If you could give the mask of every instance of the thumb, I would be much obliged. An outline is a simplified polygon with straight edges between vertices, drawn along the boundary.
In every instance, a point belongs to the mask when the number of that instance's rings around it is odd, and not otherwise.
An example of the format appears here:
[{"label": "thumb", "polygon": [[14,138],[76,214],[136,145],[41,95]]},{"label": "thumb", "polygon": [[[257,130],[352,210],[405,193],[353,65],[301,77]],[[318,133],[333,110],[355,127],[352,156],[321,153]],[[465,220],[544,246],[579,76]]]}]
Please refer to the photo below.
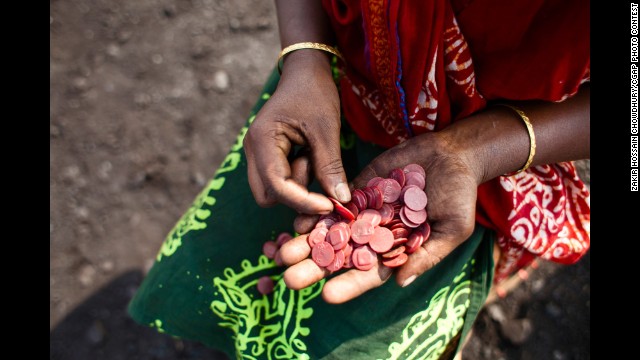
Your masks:
[{"label": "thumb", "polygon": [[342,203],[350,202],[351,198],[351,193],[349,189],[341,157],[339,131],[339,127],[335,133],[316,134],[318,142],[312,146],[312,154],[314,170],[315,175],[320,184],[327,195],[336,199]]}]

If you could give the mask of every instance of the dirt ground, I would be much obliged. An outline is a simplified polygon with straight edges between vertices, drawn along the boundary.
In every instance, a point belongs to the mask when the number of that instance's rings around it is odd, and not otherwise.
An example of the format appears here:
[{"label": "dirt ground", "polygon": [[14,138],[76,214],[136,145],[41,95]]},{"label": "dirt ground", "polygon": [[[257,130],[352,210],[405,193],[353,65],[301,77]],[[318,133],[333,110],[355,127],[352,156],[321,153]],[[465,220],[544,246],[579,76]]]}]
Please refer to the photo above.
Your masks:
[{"label": "dirt ground", "polygon": [[[193,342],[177,340],[134,323],[127,316],[124,308],[150,266],[161,241],[221,162],[246,117],[276,59],[279,47],[273,1],[245,0],[51,0],[50,13],[50,359],[225,359],[224,355]],[[464,355],[469,359],[590,359],[590,255],[574,266],[564,267],[545,263],[510,295],[482,311]],[[589,178],[589,161],[582,163],[584,177]]]}]

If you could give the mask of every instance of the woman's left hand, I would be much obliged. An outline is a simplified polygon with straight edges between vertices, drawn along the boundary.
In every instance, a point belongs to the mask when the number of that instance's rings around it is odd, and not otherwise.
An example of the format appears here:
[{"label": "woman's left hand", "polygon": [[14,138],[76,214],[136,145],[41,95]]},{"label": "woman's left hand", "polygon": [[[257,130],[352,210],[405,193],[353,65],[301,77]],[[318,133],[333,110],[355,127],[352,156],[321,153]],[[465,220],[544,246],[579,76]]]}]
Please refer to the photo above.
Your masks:
[{"label": "woman's left hand", "polygon": [[[472,155],[465,152],[443,133],[428,133],[413,138],[383,153],[367,166],[352,182],[354,188],[363,188],[369,179],[377,176],[386,177],[392,168],[401,168],[410,163],[417,163],[426,170],[426,184],[425,191],[428,197],[427,213],[431,228],[430,238],[414,253],[409,256],[409,261],[396,270],[396,282],[402,286],[407,286],[417,277],[437,264],[470,236],[474,228],[477,188],[481,178],[480,174],[482,167],[478,165]],[[324,285],[323,298],[330,303],[341,303],[352,299],[367,291],[383,284],[393,274],[393,269],[380,264],[368,271],[352,269],[332,278]],[[280,254],[284,264],[291,266],[285,271],[284,279],[288,287],[295,289],[302,289],[329,275],[328,271],[319,267],[309,257],[310,249],[304,234],[285,244]],[[307,233],[312,229],[316,218],[300,217],[295,224],[298,233]]]}]

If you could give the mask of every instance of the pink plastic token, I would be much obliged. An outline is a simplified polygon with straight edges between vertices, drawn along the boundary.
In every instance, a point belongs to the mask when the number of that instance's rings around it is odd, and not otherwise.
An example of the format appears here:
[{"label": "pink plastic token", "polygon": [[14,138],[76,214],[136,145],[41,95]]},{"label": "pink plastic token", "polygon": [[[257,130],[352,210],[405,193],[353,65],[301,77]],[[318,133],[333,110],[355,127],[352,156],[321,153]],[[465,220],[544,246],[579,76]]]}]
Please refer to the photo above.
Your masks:
[{"label": "pink plastic token", "polygon": [[417,211],[421,210],[426,208],[427,202],[427,196],[425,192],[417,187],[410,187],[405,191],[402,199],[406,207],[412,210]]},{"label": "pink plastic token", "polygon": [[366,187],[362,189],[366,197],[367,201],[367,208],[374,208],[375,202],[376,202],[375,198],[375,194],[373,192],[373,187]]},{"label": "pink plastic token", "polygon": [[426,182],[425,183],[425,178],[421,173],[415,172],[410,172],[405,175],[406,179],[405,186],[413,185],[417,186],[422,190],[424,190]]},{"label": "pink plastic token", "polygon": [[291,234],[287,232],[281,232],[276,239],[276,243],[278,247],[281,247],[285,243],[293,238]]},{"label": "pink plastic token", "polygon": [[422,232],[417,231],[413,231],[410,235],[406,244],[406,252],[407,254],[411,254],[415,252],[420,247],[422,243],[424,238],[421,233]]},{"label": "pink plastic token", "polygon": [[345,247],[349,240],[349,230],[343,227],[337,227],[334,225],[327,233],[326,237],[326,241],[330,243],[335,251],[341,250]]},{"label": "pink plastic token", "polygon": [[365,271],[369,270],[377,264],[378,260],[377,255],[369,246],[365,245],[355,249],[354,248],[352,255],[351,254],[353,264],[357,269]]},{"label": "pink plastic token", "polygon": [[374,234],[374,226],[370,222],[366,220],[361,219],[355,221],[351,226],[351,238],[355,243],[360,244],[367,244],[372,238]]},{"label": "pink plastic token", "polygon": [[393,258],[389,259],[383,259],[382,264],[385,266],[392,268],[398,267],[402,265],[408,261],[408,255],[405,253],[400,253],[399,255]]},{"label": "pink plastic token", "polygon": [[347,203],[344,206],[357,218],[358,215],[360,211],[358,207],[351,201]]},{"label": "pink plastic token", "polygon": [[328,229],[337,222],[330,218],[323,218],[325,219],[321,219],[316,223],[315,228],[323,228]]},{"label": "pink plastic token", "polygon": [[261,294],[266,295],[272,292],[274,288],[274,283],[272,279],[268,276],[263,276],[258,280],[257,287],[258,290]]},{"label": "pink plastic token", "polygon": [[383,196],[383,201],[387,203],[391,203],[395,201],[399,198],[402,188],[402,186],[396,180],[392,179],[384,179],[378,183],[376,187],[380,190]]},{"label": "pink plastic token", "polygon": [[401,187],[403,187],[406,179],[404,170],[396,167],[395,169],[393,169],[389,172],[388,177],[389,178],[396,180]]},{"label": "pink plastic token", "polygon": [[370,179],[367,184],[366,186],[369,187],[375,187],[380,181],[385,180],[381,177],[375,177],[371,179]]},{"label": "pink plastic token", "polygon": [[382,226],[387,224],[393,220],[394,212],[393,206],[387,203],[384,203],[382,207],[379,209],[380,217],[381,215],[380,225]]},{"label": "pink plastic token", "polygon": [[393,223],[388,224],[386,227],[387,227],[391,230],[403,228],[404,229],[408,227],[399,219],[393,220]]},{"label": "pink plastic token", "polygon": [[424,238],[423,243],[427,241],[428,240],[430,236],[431,230],[430,224],[427,222],[425,222],[421,227],[420,229]]},{"label": "pink plastic token", "polygon": [[350,242],[349,242],[346,247],[342,250],[345,256],[343,267],[348,269],[349,268],[353,268],[354,266],[352,262],[352,255],[354,248],[352,244],[354,243]]},{"label": "pink plastic token", "polygon": [[407,218],[406,214],[405,213],[407,208],[405,207],[403,207],[400,212],[400,217],[402,221],[402,223],[407,227],[412,228],[416,228],[421,224],[419,223],[415,223]]},{"label": "pink plastic token", "polygon": [[276,242],[272,241],[266,241],[263,245],[262,249],[265,256],[270,259],[273,259],[278,249]]},{"label": "pink plastic token", "polygon": [[427,218],[427,214],[426,209],[422,209],[417,211],[415,211],[406,206],[401,210],[401,215],[403,212],[406,218],[406,219],[415,224],[422,224]]},{"label": "pink plastic token", "polygon": [[381,222],[382,217],[381,216],[380,212],[374,209],[367,209],[363,211],[358,215],[357,219],[360,220],[360,219],[365,220],[371,223],[371,225],[375,227],[379,225]]},{"label": "pink plastic token", "polygon": [[329,196],[329,200],[331,200],[334,205],[334,209],[336,213],[337,213],[342,217],[348,220],[352,220],[356,218],[355,217],[353,213],[337,200],[330,197]]},{"label": "pink plastic token", "polygon": [[328,229],[323,227],[319,227],[321,228],[316,228],[312,230],[310,234],[308,235],[307,242],[312,249],[315,245],[325,241],[326,236],[328,232]]},{"label": "pink plastic token", "polygon": [[407,164],[403,169],[404,172],[407,173],[412,172],[416,172],[421,174],[423,178],[426,178],[426,173],[424,169],[421,165],[417,164]]},{"label": "pink plastic token", "polygon": [[369,245],[371,249],[378,253],[384,253],[388,251],[392,248],[394,241],[393,235],[390,230],[384,227],[376,227],[374,231],[373,238],[369,241]]},{"label": "pink plastic token", "polygon": [[382,255],[383,258],[392,258],[400,254],[400,253],[404,253],[406,248],[402,245],[396,247],[389,251],[383,254]]},{"label": "pink plastic token", "polygon": [[392,229],[391,231],[394,236],[395,239],[399,238],[406,237],[410,234],[409,230],[403,227],[399,227],[399,228]]},{"label": "pink plastic token", "polygon": [[359,211],[361,211],[367,208],[368,201],[366,195],[363,190],[359,189],[357,189],[353,191],[352,196],[352,202],[357,206]]},{"label": "pink plastic token", "polygon": [[402,238],[398,238],[394,239],[394,245],[393,243],[394,248],[396,246],[402,245],[408,242],[408,238],[404,237],[400,237]]},{"label": "pink plastic token", "polygon": [[343,250],[340,250],[336,252],[333,260],[326,268],[328,270],[332,272],[339,270],[343,267],[345,260],[345,254]]},{"label": "pink plastic token", "polygon": [[335,252],[331,244],[325,241],[314,246],[311,251],[312,259],[317,265],[321,267],[325,267],[329,265],[333,260],[335,256]]}]

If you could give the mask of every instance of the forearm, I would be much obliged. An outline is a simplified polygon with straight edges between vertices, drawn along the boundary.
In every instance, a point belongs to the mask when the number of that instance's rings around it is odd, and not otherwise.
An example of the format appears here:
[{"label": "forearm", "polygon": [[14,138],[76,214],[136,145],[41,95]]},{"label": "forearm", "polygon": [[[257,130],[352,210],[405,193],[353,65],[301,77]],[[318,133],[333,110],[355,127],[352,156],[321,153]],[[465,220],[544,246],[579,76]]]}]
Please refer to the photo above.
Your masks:
[{"label": "forearm", "polygon": [[[281,47],[284,48],[292,44],[303,42],[315,42],[330,45],[333,43],[333,33],[326,14],[319,0],[276,0],[277,15],[278,19]],[[326,52],[312,49],[304,49],[292,52],[285,56],[283,67],[283,77],[287,72],[287,67],[292,71],[299,71],[300,68],[308,69],[317,65],[320,71],[330,75],[329,57]]]},{"label": "forearm", "polygon": [[[462,151],[471,161],[480,183],[490,180],[498,176],[518,170],[525,164],[529,155],[530,139],[524,122],[513,110],[503,106],[490,106],[484,111],[454,124],[441,132],[448,143],[458,151]],[[534,130],[537,148],[531,166],[589,158],[590,154],[590,109],[589,88],[586,84],[575,96],[560,103],[534,101],[530,102],[508,103],[521,109],[529,118]]]}]

